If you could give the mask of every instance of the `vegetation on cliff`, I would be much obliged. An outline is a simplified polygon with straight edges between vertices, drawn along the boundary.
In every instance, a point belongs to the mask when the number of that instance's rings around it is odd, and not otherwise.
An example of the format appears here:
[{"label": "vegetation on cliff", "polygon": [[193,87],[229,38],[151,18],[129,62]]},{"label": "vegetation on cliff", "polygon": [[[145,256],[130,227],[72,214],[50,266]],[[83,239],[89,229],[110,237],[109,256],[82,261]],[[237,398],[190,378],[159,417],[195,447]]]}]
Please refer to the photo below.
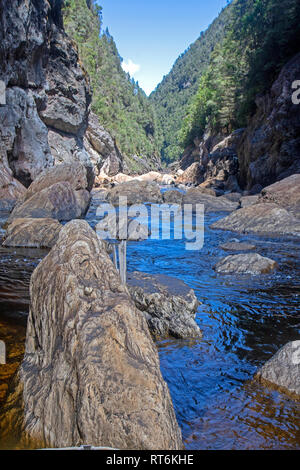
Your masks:
[{"label": "vegetation on cliff", "polygon": [[157,159],[159,152],[158,136],[156,132],[156,120],[153,108],[144,92],[139,86],[122,68],[122,59],[119,54],[115,43],[108,30],[102,32],[102,8],[98,6],[95,0],[66,0],[64,7],[64,22],[65,30],[78,46],[80,58],[90,77],[93,92],[92,109],[99,116],[101,124],[116,138],[117,145],[125,155],[143,157],[149,160]]}]

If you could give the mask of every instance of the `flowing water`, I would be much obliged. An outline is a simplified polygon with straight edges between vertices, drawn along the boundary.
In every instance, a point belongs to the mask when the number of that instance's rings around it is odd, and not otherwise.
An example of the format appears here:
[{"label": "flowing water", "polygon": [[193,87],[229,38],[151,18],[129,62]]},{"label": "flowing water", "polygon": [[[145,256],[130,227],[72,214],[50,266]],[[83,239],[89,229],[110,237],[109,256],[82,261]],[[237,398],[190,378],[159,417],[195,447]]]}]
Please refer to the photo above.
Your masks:
[{"label": "flowing water", "polygon": [[[258,367],[265,363],[280,347],[291,341],[299,339],[300,325],[300,249],[298,241],[235,235],[231,233],[212,230],[208,226],[225,214],[211,214],[206,216],[204,248],[200,252],[186,251],[184,241],[147,241],[128,244],[128,271],[140,270],[149,273],[161,273],[181,279],[194,289],[201,304],[197,313],[197,321],[203,333],[202,340],[193,341],[168,339],[157,343],[163,375],[169,386],[178,420],[187,449],[300,449],[300,402],[295,402],[287,396],[266,388],[251,380]],[[28,307],[28,289],[31,272],[45,253],[38,250],[15,250],[2,248],[0,252],[0,338],[6,342],[8,351],[8,366],[0,366],[0,408],[11,376],[22,358]],[[256,252],[278,261],[279,270],[272,275],[254,276],[217,275],[213,269],[214,264],[227,254],[219,248],[220,244],[233,238],[251,242],[257,246]],[[98,202],[95,198],[87,217],[89,223],[95,227],[95,209]]]}]

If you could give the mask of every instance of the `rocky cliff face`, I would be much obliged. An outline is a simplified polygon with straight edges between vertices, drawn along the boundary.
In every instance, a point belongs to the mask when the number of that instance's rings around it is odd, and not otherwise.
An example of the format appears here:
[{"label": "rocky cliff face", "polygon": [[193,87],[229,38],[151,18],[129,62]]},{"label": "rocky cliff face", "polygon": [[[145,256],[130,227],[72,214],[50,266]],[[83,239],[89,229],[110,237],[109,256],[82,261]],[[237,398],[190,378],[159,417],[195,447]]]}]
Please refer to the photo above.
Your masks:
[{"label": "rocky cliff face", "polygon": [[77,51],[74,45],[64,32],[61,12],[62,0],[41,0],[37,1],[13,0],[8,3],[4,0],[0,0],[0,80],[4,82],[6,87],[6,103],[0,106],[0,148],[2,164],[10,169],[14,178],[27,186],[46,168],[62,162],[81,161],[88,169],[92,180],[92,166],[89,155],[84,147],[83,138],[87,127],[91,94],[88,77],[79,63]]},{"label": "rocky cliff face", "polygon": [[250,121],[238,148],[239,166],[239,181],[244,188],[249,189],[256,185],[266,186],[300,171],[300,106],[292,103],[292,83],[300,78],[300,54],[297,54],[283,69],[267,95],[257,98],[257,112]]}]

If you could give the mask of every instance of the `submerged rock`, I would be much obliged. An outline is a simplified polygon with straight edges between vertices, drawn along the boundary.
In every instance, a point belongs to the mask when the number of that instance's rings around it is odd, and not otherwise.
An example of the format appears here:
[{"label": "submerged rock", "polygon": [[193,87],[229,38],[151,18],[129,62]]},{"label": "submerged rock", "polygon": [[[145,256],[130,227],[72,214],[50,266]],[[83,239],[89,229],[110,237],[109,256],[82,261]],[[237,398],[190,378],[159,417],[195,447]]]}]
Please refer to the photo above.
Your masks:
[{"label": "submerged rock", "polygon": [[258,254],[251,253],[247,254],[242,254],[232,255],[228,256],[220,261],[214,268],[216,272],[226,274],[249,274],[253,275],[266,274],[270,273],[275,270],[278,266],[276,262],[268,258],[262,256]]},{"label": "submerged rock", "polygon": [[220,245],[220,248],[225,251],[250,251],[255,249],[256,247],[257,246],[247,243],[233,242],[230,242]]},{"label": "submerged rock", "polygon": [[16,434],[14,407],[19,400],[23,403],[22,426],[23,440],[35,447],[68,447],[84,445],[101,446],[123,449],[182,449],[181,433],[177,423],[168,388],[161,375],[157,351],[148,329],[147,322],[129,297],[126,287],[122,286],[117,272],[94,232],[85,221],[76,220],[69,223],[61,230],[58,241],[46,258],[38,265],[31,278],[31,306],[28,322],[25,357],[18,374],[18,387],[9,398],[0,425],[1,431],[8,432],[11,425]]},{"label": "submerged rock", "polygon": [[90,193],[86,190],[75,191],[69,182],[61,182],[55,184],[36,193],[20,205],[15,208],[9,218],[9,222],[10,222],[17,218],[52,218],[61,221],[66,221],[78,218],[84,216],[89,206],[90,200]]},{"label": "submerged rock", "polygon": [[45,218],[42,219],[23,218],[19,219],[15,219],[8,227],[4,239],[3,246],[10,247],[42,248],[49,248],[53,247],[57,240],[62,226],[57,220]]},{"label": "submerged rock", "polygon": [[177,338],[198,338],[202,336],[200,329],[195,321],[195,317],[199,302],[193,290],[188,287],[185,283],[177,279],[163,275],[150,275],[145,273],[136,272],[128,274],[128,287],[130,294],[138,309],[144,313],[150,330],[152,334],[155,338],[164,338],[170,336]]},{"label": "submerged rock", "polygon": [[275,204],[267,203],[263,203],[261,204],[257,204],[240,209],[234,212],[227,217],[218,221],[211,226],[211,228],[225,230],[242,233],[249,233],[268,234],[277,236],[284,235],[295,236],[300,237],[300,221],[297,219],[289,212]]},{"label": "submerged rock", "polygon": [[264,385],[270,386],[288,394],[295,398],[300,399],[300,341],[295,341],[287,344],[283,347],[259,370],[254,378]]}]

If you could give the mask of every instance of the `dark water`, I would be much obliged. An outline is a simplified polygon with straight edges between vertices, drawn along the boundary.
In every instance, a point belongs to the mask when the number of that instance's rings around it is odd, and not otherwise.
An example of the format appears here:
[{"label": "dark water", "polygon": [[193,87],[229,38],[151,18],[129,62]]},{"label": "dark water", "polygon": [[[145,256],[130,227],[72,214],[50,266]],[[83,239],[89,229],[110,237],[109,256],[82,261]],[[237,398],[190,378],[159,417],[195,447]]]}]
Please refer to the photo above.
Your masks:
[{"label": "dark water", "polygon": [[[169,386],[186,447],[190,449],[300,449],[300,404],[277,392],[269,390],[251,380],[256,370],[282,346],[289,341],[299,339],[300,325],[300,242],[240,235],[210,230],[210,224],[225,214],[214,214],[206,217],[204,248],[199,252],[187,252],[183,241],[148,241],[128,244],[128,271],[138,270],[150,273],[161,273],[182,279],[194,289],[201,303],[197,313],[197,321],[203,333],[203,338],[198,341],[167,340],[157,343],[160,357],[162,373]],[[9,362],[15,364],[21,357],[25,329],[23,312],[28,308],[28,284],[32,270],[42,256],[42,252],[7,250],[0,251],[0,339],[8,338]],[[256,252],[278,261],[280,268],[275,274],[256,277],[246,276],[217,275],[212,268],[218,260],[228,254],[221,251],[219,245],[233,238],[249,241],[257,246]],[[90,224],[95,226],[95,200],[87,217]],[[1,376],[4,366],[0,366],[0,392],[7,380]]]}]

